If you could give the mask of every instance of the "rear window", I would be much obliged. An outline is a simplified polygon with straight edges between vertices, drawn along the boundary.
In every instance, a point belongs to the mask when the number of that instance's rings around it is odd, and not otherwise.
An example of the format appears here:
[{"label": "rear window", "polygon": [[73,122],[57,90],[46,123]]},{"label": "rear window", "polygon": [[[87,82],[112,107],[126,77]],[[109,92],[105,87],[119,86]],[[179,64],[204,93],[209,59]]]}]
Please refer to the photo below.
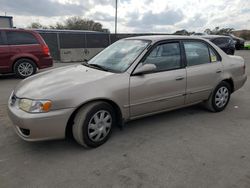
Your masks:
[{"label": "rear window", "polygon": [[186,55],[187,63],[188,66],[191,66],[203,64],[210,63],[210,56],[209,51],[207,45],[201,42],[192,41],[190,42],[184,42],[184,46]]},{"label": "rear window", "polygon": [[11,31],[7,31],[6,34],[8,42],[8,44],[12,45],[16,45],[31,44],[38,44],[38,42],[34,36],[30,33],[25,32]]}]

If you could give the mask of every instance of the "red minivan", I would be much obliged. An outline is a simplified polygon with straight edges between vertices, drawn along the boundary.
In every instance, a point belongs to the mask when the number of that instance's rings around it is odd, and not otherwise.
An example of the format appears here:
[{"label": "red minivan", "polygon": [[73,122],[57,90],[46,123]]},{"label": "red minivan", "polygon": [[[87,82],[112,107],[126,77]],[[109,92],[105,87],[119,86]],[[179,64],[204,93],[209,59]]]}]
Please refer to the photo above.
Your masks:
[{"label": "red minivan", "polygon": [[46,68],[53,66],[53,60],[50,54],[49,48],[41,36],[36,31],[21,29],[0,29],[0,74],[11,73],[15,73],[16,76],[20,78],[25,78],[30,76],[36,73],[37,69],[41,69]]}]

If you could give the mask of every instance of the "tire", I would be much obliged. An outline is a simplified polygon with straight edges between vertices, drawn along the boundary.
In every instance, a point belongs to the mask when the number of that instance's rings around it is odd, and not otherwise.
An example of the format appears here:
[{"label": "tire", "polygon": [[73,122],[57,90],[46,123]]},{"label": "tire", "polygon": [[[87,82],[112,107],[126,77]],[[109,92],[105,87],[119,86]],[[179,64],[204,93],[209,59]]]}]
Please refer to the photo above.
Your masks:
[{"label": "tire", "polygon": [[31,76],[36,73],[37,69],[37,67],[35,63],[31,60],[29,59],[24,58],[17,60],[15,64],[14,65],[14,72],[16,76],[17,77],[23,79],[28,77]]},{"label": "tire", "polygon": [[[114,127],[116,120],[115,113],[112,107],[112,106],[105,102],[95,102],[86,105],[81,108],[76,115],[74,119],[74,123],[72,129],[73,136],[76,141],[78,143],[86,148],[95,148],[103,144],[110,138],[112,131],[112,127]],[[110,116],[109,118],[107,117]]]},{"label": "tire", "polygon": [[205,103],[206,108],[211,111],[214,112],[218,112],[223,111],[226,107],[230,99],[231,92],[232,90],[230,84],[224,81],[222,81],[214,90],[211,94],[209,98]]}]

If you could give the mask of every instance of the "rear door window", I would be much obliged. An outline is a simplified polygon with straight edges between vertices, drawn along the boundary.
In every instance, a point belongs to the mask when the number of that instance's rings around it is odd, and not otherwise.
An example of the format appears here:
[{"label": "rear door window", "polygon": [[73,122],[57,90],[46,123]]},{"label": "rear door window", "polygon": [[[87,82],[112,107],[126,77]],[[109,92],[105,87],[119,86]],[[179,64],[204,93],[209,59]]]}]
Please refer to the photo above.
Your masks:
[{"label": "rear door window", "polygon": [[210,53],[206,44],[202,42],[192,41],[188,42],[184,42],[185,53],[186,53],[187,66],[191,66],[203,64],[210,63]]},{"label": "rear door window", "polygon": [[6,32],[7,40],[9,45],[17,45],[34,44],[38,44],[38,42],[34,36],[30,33],[24,32],[12,31],[8,31]]}]

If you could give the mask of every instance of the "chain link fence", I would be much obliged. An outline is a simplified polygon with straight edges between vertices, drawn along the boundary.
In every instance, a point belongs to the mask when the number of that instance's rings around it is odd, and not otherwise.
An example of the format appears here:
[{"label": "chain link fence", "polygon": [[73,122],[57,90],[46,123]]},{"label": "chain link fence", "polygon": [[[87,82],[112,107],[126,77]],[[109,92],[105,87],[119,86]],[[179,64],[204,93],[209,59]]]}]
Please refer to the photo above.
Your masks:
[{"label": "chain link fence", "polygon": [[133,34],[111,34],[98,32],[86,31],[79,31],[57,30],[37,30],[43,38],[47,44],[50,49],[51,54],[54,60],[58,61],[67,62],[82,61],[86,59],[88,60],[105,48],[118,40],[129,37],[147,35],[153,35],[149,33]]}]

